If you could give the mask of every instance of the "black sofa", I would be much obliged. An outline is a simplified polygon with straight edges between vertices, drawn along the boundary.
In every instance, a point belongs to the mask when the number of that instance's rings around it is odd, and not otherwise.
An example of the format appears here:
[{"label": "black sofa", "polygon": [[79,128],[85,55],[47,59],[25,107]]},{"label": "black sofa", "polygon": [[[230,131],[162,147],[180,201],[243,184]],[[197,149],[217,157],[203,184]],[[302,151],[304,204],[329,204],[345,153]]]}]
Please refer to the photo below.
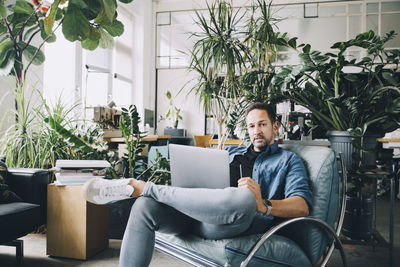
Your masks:
[{"label": "black sofa", "polygon": [[23,241],[18,239],[37,229],[41,225],[46,223],[47,207],[47,185],[50,181],[50,174],[47,170],[39,169],[15,168],[9,168],[5,178],[10,190],[17,194],[24,202],[17,202],[4,204],[0,204],[0,245],[16,246],[16,260],[19,265],[23,257]]}]

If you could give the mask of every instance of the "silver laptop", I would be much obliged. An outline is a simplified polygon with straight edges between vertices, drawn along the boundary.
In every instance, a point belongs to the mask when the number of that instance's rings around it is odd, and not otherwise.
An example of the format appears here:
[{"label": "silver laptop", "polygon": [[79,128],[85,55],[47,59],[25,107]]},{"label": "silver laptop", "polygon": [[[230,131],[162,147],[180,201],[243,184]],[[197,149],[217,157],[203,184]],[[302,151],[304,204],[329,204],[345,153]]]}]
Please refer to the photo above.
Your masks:
[{"label": "silver laptop", "polygon": [[191,188],[225,188],[230,186],[229,156],[228,151],[208,148],[170,144],[169,149],[171,173],[171,180],[172,186]]}]

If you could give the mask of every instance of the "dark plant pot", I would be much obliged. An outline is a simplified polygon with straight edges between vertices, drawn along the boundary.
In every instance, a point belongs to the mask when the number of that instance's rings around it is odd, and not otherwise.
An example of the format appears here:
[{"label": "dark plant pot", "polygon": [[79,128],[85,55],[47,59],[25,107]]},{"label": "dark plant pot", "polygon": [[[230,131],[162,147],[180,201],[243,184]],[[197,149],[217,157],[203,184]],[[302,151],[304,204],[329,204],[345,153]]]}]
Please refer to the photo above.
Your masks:
[{"label": "dark plant pot", "polygon": [[362,159],[362,166],[366,168],[376,168],[377,152],[376,148],[378,143],[377,140],[378,138],[382,137],[381,135],[369,133],[367,132],[368,133],[364,136],[363,147],[366,150],[375,150],[370,152],[367,151],[363,152]]},{"label": "dark plant pot", "polygon": [[[344,156],[345,160],[346,167],[349,171],[354,163],[353,153],[359,154],[359,150],[355,148],[352,143],[352,139],[348,131],[328,131],[327,133],[329,140],[331,144],[331,148],[337,153],[342,152]],[[362,153],[361,166],[365,168],[376,168],[376,151],[363,151]],[[376,134],[368,133],[368,131],[364,137],[363,148],[367,150],[374,150],[377,145],[377,140],[380,136]]]},{"label": "dark plant pot", "polygon": [[184,137],[186,132],[185,129],[180,129],[168,127],[164,129],[164,135],[177,136]]},{"label": "dark plant pot", "polygon": [[346,197],[346,208],[342,231],[345,236],[355,239],[369,240],[372,236],[373,207],[373,199],[372,195],[362,194],[357,194],[352,196],[348,195]]}]

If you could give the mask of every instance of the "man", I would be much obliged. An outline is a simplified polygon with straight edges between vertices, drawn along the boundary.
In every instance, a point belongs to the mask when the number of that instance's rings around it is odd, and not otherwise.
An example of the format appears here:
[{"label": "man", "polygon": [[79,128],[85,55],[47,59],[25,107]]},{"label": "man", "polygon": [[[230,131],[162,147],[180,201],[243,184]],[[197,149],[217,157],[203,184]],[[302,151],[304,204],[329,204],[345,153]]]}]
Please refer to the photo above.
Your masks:
[{"label": "man", "polygon": [[153,254],[155,239],[155,231],[176,234],[190,232],[205,238],[218,239],[263,232],[270,228],[274,217],[290,217],[307,216],[311,205],[311,194],[305,170],[301,160],[296,154],[279,148],[274,139],[279,127],[274,110],[271,106],[263,103],[253,103],[246,112],[247,129],[252,143],[249,147],[227,147],[230,154],[230,165],[231,187],[223,189],[185,188],[158,185],[132,179],[111,180],[93,179],[86,183],[83,190],[84,195],[87,200],[96,204],[104,204],[110,201],[131,197],[138,197],[133,206],[122,243],[120,259],[120,266],[148,266]]}]

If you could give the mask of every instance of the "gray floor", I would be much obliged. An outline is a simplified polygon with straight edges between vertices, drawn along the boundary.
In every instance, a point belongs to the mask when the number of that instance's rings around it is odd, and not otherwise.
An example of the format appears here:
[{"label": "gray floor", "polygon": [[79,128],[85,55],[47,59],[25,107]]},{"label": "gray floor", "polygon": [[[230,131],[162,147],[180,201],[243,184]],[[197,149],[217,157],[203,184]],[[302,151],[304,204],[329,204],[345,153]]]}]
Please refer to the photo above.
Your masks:
[{"label": "gray floor", "polygon": [[[31,234],[23,238],[24,242],[24,261],[22,266],[37,267],[64,266],[94,266],[98,267],[113,266],[118,266],[118,261],[120,245],[120,240],[110,240],[110,247],[86,261],[49,257],[46,254],[46,236],[38,234]],[[345,245],[346,254],[349,267],[357,266],[368,267],[382,267],[389,266],[389,256],[388,249],[378,247],[374,249],[368,246]],[[388,197],[385,196],[377,200],[377,228],[384,238],[388,240],[389,234],[389,204]],[[394,264],[391,266],[400,266],[400,201],[396,199],[395,214],[394,237],[395,242],[394,251]],[[156,251],[151,263],[150,267],[163,267],[188,266],[188,265]],[[15,248],[3,246],[0,246],[0,266],[15,266]],[[343,266],[338,252],[336,251],[330,261],[329,267]]]}]

